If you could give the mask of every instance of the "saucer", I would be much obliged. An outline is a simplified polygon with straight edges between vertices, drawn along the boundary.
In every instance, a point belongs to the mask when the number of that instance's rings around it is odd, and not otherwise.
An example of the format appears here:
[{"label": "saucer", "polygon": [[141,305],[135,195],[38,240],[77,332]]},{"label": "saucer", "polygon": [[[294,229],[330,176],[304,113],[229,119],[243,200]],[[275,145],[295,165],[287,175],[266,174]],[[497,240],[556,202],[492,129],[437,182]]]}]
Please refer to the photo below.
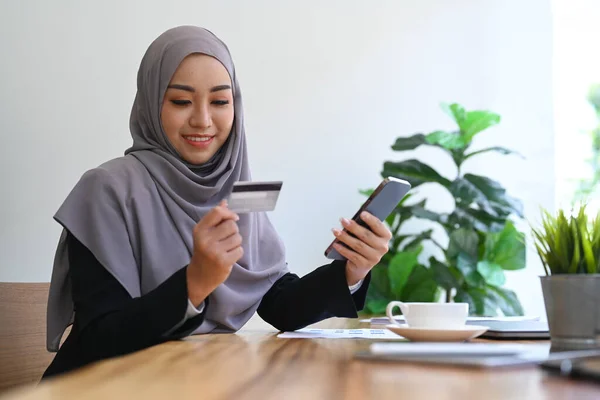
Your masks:
[{"label": "saucer", "polygon": [[466,341],[475,338],[479,336],[488,330],[487,326],[467,325],[461,327],[448,329],[416,327],[403,326],[392,324],[387,324],[386,328],[399,335],[411,341],[444,342]]}]

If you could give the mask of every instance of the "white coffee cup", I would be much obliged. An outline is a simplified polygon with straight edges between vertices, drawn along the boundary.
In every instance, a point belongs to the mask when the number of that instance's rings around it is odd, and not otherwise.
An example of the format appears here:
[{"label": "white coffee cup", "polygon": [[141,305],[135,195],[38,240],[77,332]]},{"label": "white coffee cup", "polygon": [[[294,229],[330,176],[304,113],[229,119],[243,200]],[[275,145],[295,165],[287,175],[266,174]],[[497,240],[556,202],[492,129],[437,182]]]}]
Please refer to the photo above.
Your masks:
[{"label": "white coffee cup", "polygon": [[403,314],[407,325],[410,327],[415,327],[437,329],[447,329],[460,328],[464,326],[466,322],[469,310],[469,303],[428,303],[412,302],[408,303],[397,301],[391,301],[386,308],[386,314],[389,320],[394,324],[400,325],[392,314],[395,307],[399,307]]}]

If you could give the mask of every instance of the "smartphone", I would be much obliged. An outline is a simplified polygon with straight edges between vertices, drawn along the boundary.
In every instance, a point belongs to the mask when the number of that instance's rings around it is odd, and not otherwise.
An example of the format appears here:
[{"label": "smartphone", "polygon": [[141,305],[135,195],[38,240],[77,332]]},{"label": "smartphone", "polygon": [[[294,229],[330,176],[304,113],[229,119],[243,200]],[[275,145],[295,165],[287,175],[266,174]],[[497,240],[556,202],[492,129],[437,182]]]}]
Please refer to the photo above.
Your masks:
[{"label": "smartphone", "polygon": [[[369,229],[368,225],[359,217],[362,212],[366,211],[383,221],[388,217],[408,192],[411,188],[410,183],[404,180],[392,177],[386,177],[379,185],[369,197],[361,206],[352,219],[360,225]],[[347,260],[333,246],[334,243],[339,243],[347,247],[344,243],[335,238],[325,251],[325,257],[334,260]],[[350,235],[354,236],[351,232]]]}]

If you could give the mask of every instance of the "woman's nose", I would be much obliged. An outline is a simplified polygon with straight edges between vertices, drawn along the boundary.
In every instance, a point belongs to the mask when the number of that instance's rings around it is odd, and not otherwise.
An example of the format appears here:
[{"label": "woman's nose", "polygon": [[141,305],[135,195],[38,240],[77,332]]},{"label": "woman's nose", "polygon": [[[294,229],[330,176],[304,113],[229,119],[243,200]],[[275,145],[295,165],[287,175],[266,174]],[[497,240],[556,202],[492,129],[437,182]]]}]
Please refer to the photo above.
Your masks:
[{"label": "woman's nose", "polygon": [[212,124],[211,115],[210,117],[210,112],[207,105],[203,104],[198,104],[194,109],[192,114],[190,118],[190,126],[200,129],[204,129],[209,128]]}]

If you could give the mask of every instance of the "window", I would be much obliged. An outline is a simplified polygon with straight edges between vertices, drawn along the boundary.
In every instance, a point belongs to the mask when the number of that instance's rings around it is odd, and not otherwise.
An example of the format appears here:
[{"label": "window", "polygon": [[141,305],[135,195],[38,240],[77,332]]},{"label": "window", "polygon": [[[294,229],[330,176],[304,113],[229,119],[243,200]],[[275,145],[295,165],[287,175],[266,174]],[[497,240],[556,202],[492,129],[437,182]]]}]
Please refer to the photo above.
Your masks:
[{"label": "window", "polygon": [[[558,207],[569,207],[575,198],[581,179],[592,183],[595,171],[590,161],[594,156],[592,132],[595,128],[600,135],[600,116],[589,101],[588,96],[593,84],[600,84],[600,0],[553,0],[554,34],[554,53],[553,57],[554,77],[554,106],[556,157],[556,198]],[[590,212],[600,211],[600,186],[588,198]],[[596,89],[598,98],[600,99],[600,89]]]}]

